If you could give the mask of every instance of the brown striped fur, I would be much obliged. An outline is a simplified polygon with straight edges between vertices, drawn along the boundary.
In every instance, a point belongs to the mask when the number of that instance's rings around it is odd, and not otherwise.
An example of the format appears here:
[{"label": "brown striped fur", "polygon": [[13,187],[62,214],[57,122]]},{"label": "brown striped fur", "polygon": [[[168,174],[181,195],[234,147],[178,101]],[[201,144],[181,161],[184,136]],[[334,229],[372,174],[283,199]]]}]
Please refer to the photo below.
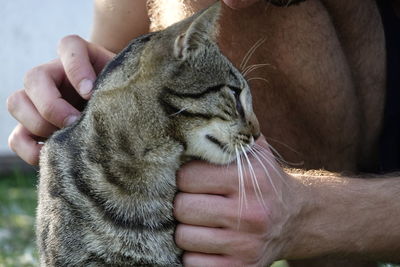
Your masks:
[{"label": "brown striped fur", "polygon": [[214,41],[217,30],[217,22],[220,6],[216,4],[205,11],[163,30],[136,39],[107,65],[96,82],[95,91],[80,120],[73,125],[57,132],[47,141],[41,153],[40,166],[39,203],[37,221],[37,241],[39,248],[41,266],[181,266],[181,251],[174,243],[173,237],[175,222],[172,213],[172,202],[176,192],[175,179],[176,171],[183,162],[192,158],[201,158],[220,165],[236,159],[233,147],[239,143],[245,145],[252,144],[259,133],[259,126],[252,109],[250,91],[243,77],[220,52]]}]

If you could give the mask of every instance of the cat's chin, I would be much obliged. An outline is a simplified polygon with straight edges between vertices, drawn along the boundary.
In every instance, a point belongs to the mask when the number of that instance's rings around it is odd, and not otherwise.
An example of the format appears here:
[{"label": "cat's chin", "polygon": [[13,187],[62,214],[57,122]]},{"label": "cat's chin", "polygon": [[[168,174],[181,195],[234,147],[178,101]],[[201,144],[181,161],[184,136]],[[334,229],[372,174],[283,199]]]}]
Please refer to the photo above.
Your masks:
[{"label": "cat's chin", "polygon": [[186,160],[186,161],[190,160],[197,159],[205,160],[211,163],[220,165],[227,164],[233,162],[236,158],[236,154],[228,149],[221,149],[221,147],[212,142],[208,141],[198,142],[195,144],[189,145],[182,158]]},{"label": "cat's chin", "polygon": [[207,157],[202,156],[204,157],[190,155],[184,154],[181,158],[181,162],[182,164],[193,160],[204,160],[214,164],[221,165],[223,165],[231,163],[236,160],[236,156],[232,155],[225,156],[224,158],[217,158],[215,157],[211,159],[207,155]]},{"label": "cat's chin", "polygon": [[204,160],[214,164],[221,165],[223,165],[231,163],[236,160],[236,157],[231,157],[228,161],[226,158],[223,160],[215,161],[211,161],[207,158],[203,158],[198,156],[188,155],[182,155],[181,160],[181,164],[183,164],[190,161],[199,160]]}]

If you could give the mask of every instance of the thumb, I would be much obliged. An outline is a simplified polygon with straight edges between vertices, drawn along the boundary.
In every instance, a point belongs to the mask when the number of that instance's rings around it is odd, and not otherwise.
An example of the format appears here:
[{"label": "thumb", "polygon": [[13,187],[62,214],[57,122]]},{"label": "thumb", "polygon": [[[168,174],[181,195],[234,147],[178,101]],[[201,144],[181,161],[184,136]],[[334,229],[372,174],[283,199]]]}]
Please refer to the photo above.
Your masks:
[{"label": "thumb", "polygon": [[67,77],[71,84],[84,99],[90,98],[93,87],[93,84],[96,78],[96,75],[89,57],[89,52],[88,45],[87,41],[76,35],[70,35],[63,38],[60,42],[58,48],[58,52],[64,69]]}]

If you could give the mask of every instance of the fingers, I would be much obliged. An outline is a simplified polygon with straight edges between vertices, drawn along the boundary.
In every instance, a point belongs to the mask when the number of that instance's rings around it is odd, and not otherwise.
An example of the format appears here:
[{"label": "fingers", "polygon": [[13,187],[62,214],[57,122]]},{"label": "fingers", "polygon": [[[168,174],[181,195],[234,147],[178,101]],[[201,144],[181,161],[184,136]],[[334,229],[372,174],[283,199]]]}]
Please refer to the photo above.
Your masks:
[{"label": "fingers", "polygon": [[197,225],[212,227],[227,227],[232,225],[232,222],[236,222],[235,218],[237,215],[236,211],[232,204],[232,201],[223,196],[215,195],[194,194],[178,193],[174,202],[174,216],[178,221],[186,224]]},{"label": "fingers", "polygon": [[243,266],[243,264],[232,257],[231,257],[224,255],[218,255],[199,253],[189,252],[185,252],[183,255],[183,262],[184,266],[189,267],[193,266],[194,267],[200,266],[215,267],[227,266],[232,267],[239,267]]},{"label": "fingers", "polygon": [[[242,172],[243,178],[243,183],[245,187],[253,187],[253,183],[251,181],[251,174],[249,169],[249,165],[245,156],[241,155],[243,160],[240,170],[235,163],[228,165],[215,165],[202,161],[193,161],[188,163],[181,167],[177,174],[177,186],[180,191],[189,193],[229,195],[237,192],[239,187],[240,171]],[[259,171],[264,172],[264,167],[259,166],[260,164],[269,165],[274,164],[274,160],[273,155],[270,151],[264,136],[260,136],[256,142],[256,147],[247,155],[254,169],[258,168]],[[273,172],[277,167],[273,166]],[[258,157],[255,160],[254,157]]]},{"label": "fingers", "polygon": [[102,47],[94,44],[92,43],[87,43],[88,47],[88,51],[91,62],[96,73],[99,73],[104,67],[115,55],[113,52],[109,51]]},{"label": "fingers", "polygon": [[250,233],[264,232],[268,230],[270,210],[261,203],[261,200],[256,198],[254,195],[249,193],[249,194],[246,198],[246,206],[240,210],[239,198],[229,198],[217,195],[201,194],[194,194],[180,193],[175,197],[174,206],[174,215],[177,220],[182,223],[192,225],[223,228],[230,229],[239,229],[242,231]]},{"label": "fingers", "polygon": [[193,161],[186,164],[178,171],[177,178],[177,185],[180,191],[191,193],[198,193],[217,194],[226,195],[231,193],[237,191],[238,182],[237,181],[237,170],[236,165],[222,166],[213,165],[202,161]]},{"label": "fingers", "polygon": [[259,191],[266,193],[274,188],[275,179],[281,179],[282,174],[280,169],[276,164],[271,152],[266,150],[262,152],[261,148],[258,148],[247,155],[242,157],[240,168],[235,163],[228,166],[219,166],[199,161],[194,161],[184,165],[178,172],[177,177],[177,187],[182,192],[197,194],[215,194],[228,196],[237,195],[241,193],[255,193]]},{"label": "fingers", "polygon": [[7,99],[7,105],[8,109],[12,116],[22,124],[28,131],[34,135],[42,137],[46,137],[50,136],[53,132],[57,130],[57,127],[56,127],[45,120],[41,116],[35,107],[26,94],[24,90],[21,90],[16,92]]},{"label": "fingers", "polygon": [[111,59],[113,53],[89,43],[77,35],[71,35],[63,38],[60,42],[58,50],[59,55],[69,81],[83,98],[88,99],[91,94],[96,76],[96,72],[103,68],[107,61]]},{"label": "fingers", "polygon": [[176,195],[174,206],[174,216],[181,223],[177,226],[175,234],[176,242],[179,247],[186,251],[183,257],[184,266],[265,266],[277,255],[266,252],[270,244],[270,232],[279,235],[279,231],[273,232],[272,225],[273,212],[281,212],[281,208],[275,205],[281,201],[279,190],[283,184],[281,171],[276,162],[263,136],[257,140],[257,145],[247,154],[241,154],[241,158],[238,162],[240,169],[235,163],[228,166],[218,166],[198,161],[188,163],[178,172],[177,179],[178,188],[181,192]]},{"label": "fingers", "polygon": [[240,258],[252,259],[258,256],[259,252],[257,248],[260,246],[260,236],[249,234],[244,235],[239,232],[232,230],[194,226],[183,224],[179,224],[176,229],[175,237],[175,241],[178,246],[184,250],[192,252],[197,252],[211,254],[215,254],[228,255]]},{"label": "fingers", "polygon": [[[78,119],[80,113],[76,108],[82,108],[82,97],[86,99],[90,97],[93,84],[97,74],[114,55],[114,54],[98,46],[89,43],[77,36],[67,36],[60,43],[59,51],[61,59],[57,59],[34,68],[26,74],[24,80],[25,92],[21,90],[8,97],[7,104],[9,111],[21,124],[14,130],[9,139],[9,145],[14,151],[30,164],[37,164],[39,152],[41,146],[36,143],[39,137],[47,137],[58,128],[62,128],[71,124]],[[74,88],[76,88],[80,95],[76,95]]]},{"label": "fingers", "polygon": [[76,88],[79,93],[83,98],[87,99],[90,97],[96,75],[89,58],[87,44],[83,39],[78,36],[74,35],[70,35],[63,38],[60,42],[58,51],[60,58],[65,70],[67,76],[74,88]]},{"label": "fingers", "polygon": [[[32,69],[25,75],[25,90],[27,95],[38,111],[41,116],[46,120],[57,127],[61,128],[71,124],[75,120],[79,117],[80,112],[62,98],[62,96],[57,86],[62,83],[64,75],[64,71],[60,61],[56,60]],[[23,109],[21,105],[20,109]]]},{"label": "fingers", "polygon": [[20,124],[13,130],[13,131],[10,135],[8,140],[8,144],[11,149],[20,157],[29,164],[33,165],[37,165],[39,160],[40,149],[42,148],[42,145],[38,144],[32,135]]},{"label": "fingers", "polygon": [[233,237],[228,235],[232,232],[216,228],[212,228],[179,224],[176,229],[175,236],[175,241],[178,246],[184,250],[189,251],[205,253],[224,254],[229,252],[228,246],[231,238]]}]

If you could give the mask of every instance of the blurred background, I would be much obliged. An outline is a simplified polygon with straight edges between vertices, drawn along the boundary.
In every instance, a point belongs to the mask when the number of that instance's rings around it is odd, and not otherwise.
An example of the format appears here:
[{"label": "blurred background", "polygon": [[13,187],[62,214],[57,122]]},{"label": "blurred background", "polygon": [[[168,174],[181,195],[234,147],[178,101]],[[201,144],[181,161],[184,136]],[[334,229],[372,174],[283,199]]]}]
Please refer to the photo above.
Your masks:
[{"label": "blurred background", "polygon": [[56,57],[57,44],[62,37],[69,34],[77,34],[87,39],[89,38],[92,21],[92,8],[93,4],[91,0],[43,0],[39,1],[23,0],[16,0],[10,1],[0,0],[1,5],[0,12],[0,41],[0,149],[0,267],[13,266],[17,267],[30,266],[38,266],[34,242],[34,215],[36,204],[36,169],[23,164],[9,149],[7,143],[8,136],[16,124],[15,120],[8,114],[6,106],[6,99],[13,91],[23,88],[23,79],[24,73],[34,66],[44,63]]}]

